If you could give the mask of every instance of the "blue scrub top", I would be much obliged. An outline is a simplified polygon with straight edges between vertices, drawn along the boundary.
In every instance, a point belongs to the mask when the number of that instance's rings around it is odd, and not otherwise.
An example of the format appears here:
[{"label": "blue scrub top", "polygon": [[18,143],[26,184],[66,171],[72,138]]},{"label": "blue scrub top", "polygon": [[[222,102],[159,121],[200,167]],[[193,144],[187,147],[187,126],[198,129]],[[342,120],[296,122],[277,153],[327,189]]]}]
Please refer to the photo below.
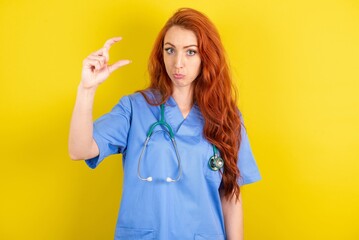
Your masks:
[{"label": "blue scrub top", "polygon": [[[180,110],[171,96],[165,105],[165,119],[174,131],[182,166],[182,178],[177,182],[166,182],[167,177],[176,178],[178,171],[178,167],[176,155],[169,137],[162,131],[153,134],[141,162],[141,175],[145,177],[152,176],[154,181],[150,182],[140,180],[137,175],[138,161],[150,125],[160,119],[160,106],[150,106],[139,92],[122,98],[112,110],[95,121],[94,126],[93,136],[99,148],[99,156],[85,161],[90,168],[96,168],[104,158],[112,154],[123,153],[122,159],[124,171],[123,190],[120,210],[116,226],[115,239],[158,239],[165,240],[172,239],[191,240],[195,239],[218,240],[225,239],[225,230],[220,197],[218,190],[221,182],[220,172],[211,170],[208,165],[208,160],[213,154],[212,145],[202,136],[204,120],[198,106],[195,103],[185,120]],[[251,150],[244,126],[241,132],[242,141],[238,155],[239,159],[238,164],[241,176],[238,182],[240,186],[260,180],[261,177]],[[155,130],[161,130],[160,125]],[[148,96],[155,96],[148,92]]]}]

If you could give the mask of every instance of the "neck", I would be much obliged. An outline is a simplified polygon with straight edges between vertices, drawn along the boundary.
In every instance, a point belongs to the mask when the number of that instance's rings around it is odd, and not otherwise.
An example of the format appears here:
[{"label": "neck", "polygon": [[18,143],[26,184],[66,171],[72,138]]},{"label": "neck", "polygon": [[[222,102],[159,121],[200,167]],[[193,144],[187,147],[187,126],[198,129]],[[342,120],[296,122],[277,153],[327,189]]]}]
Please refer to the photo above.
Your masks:
[{"label": "neck", "polygon": [[193,101],[193,90],[191,86],[190,88],[184,89],[186,88],[181,89],[175,88],[173,91],[172,96],[176,102],[184,117],[185,119],[192,107]]}]

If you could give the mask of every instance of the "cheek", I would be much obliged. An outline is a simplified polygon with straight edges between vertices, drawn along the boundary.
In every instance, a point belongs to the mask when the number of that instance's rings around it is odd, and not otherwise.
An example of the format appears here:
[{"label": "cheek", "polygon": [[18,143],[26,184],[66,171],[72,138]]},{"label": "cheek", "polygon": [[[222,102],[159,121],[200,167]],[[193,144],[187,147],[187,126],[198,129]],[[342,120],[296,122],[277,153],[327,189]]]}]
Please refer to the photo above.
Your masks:
[{"label": "cheek", "polygon": [[164,62],[166,69],[171,67],[172,66],[172,62],[170,57],[166,56],[162,59],[164,59]]},{"label": "cheek", "polygon": [[195,66],[194,69],[194,73],[195,71],[197,76],[201,71],[201,65],[202,67],[201,62],[200,60],[193,66]]},{"label": "cheek", "polygon": [[164,57],[164,59],[163,59],[165,67],[167,71],[168,72],[170,68],[170,63],[168,58]]}]

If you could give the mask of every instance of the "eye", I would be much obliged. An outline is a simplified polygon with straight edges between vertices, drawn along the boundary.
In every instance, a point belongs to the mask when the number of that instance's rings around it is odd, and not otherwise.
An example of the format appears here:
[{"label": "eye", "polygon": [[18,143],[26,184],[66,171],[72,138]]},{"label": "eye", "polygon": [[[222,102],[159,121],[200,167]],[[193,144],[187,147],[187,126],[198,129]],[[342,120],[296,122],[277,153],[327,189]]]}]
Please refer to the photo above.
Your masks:
[{"label": "eye", "polygon": [[192,56],[196,54],[197,52],[194,50],[189,49],[188,51],[187,49],[187,55]]},{"label": "eye", "polygon": [[169,55],[170,54],[174,53],[174,49],[172,48],[165,48],[165,53],[166,51]]}]

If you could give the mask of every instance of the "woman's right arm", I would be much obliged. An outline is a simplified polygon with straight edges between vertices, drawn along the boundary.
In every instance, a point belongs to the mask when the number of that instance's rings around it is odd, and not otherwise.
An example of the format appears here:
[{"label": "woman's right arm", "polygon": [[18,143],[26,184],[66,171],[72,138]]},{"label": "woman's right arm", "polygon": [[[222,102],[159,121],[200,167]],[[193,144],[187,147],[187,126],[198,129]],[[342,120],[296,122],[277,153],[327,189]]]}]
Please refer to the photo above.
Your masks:
[{"label": "woman's right arm", "polygon": [[98,147],[93,138],[93,128],[92,111],[94,98],[96,89],[87,89],[83,87],[81,82],[77,90],[77,94],[76,101],[72,116],[70,128],[69,141],[69,153],[72,160],[88,159],[96,156],[100,153]]},{"label": "woman's right arm", "polygon": [[107,79],[111,73],[122,66],[129,64],[132,61],[126,60],[120,60],[112,65],[108,65],[109,58],[109,54],[108,52],[112,44],[121,40],[120,36],[107,40],[103,48],[91,54],[83,61],[82,78],[77,90],[77,94],[76,101],[71,120],[69,138],[69,154],[72,160],[81,160],[96,157],[99,153],[99,149],[93,138],[93,127],[92,112],[95,93],[98,86]]}]

